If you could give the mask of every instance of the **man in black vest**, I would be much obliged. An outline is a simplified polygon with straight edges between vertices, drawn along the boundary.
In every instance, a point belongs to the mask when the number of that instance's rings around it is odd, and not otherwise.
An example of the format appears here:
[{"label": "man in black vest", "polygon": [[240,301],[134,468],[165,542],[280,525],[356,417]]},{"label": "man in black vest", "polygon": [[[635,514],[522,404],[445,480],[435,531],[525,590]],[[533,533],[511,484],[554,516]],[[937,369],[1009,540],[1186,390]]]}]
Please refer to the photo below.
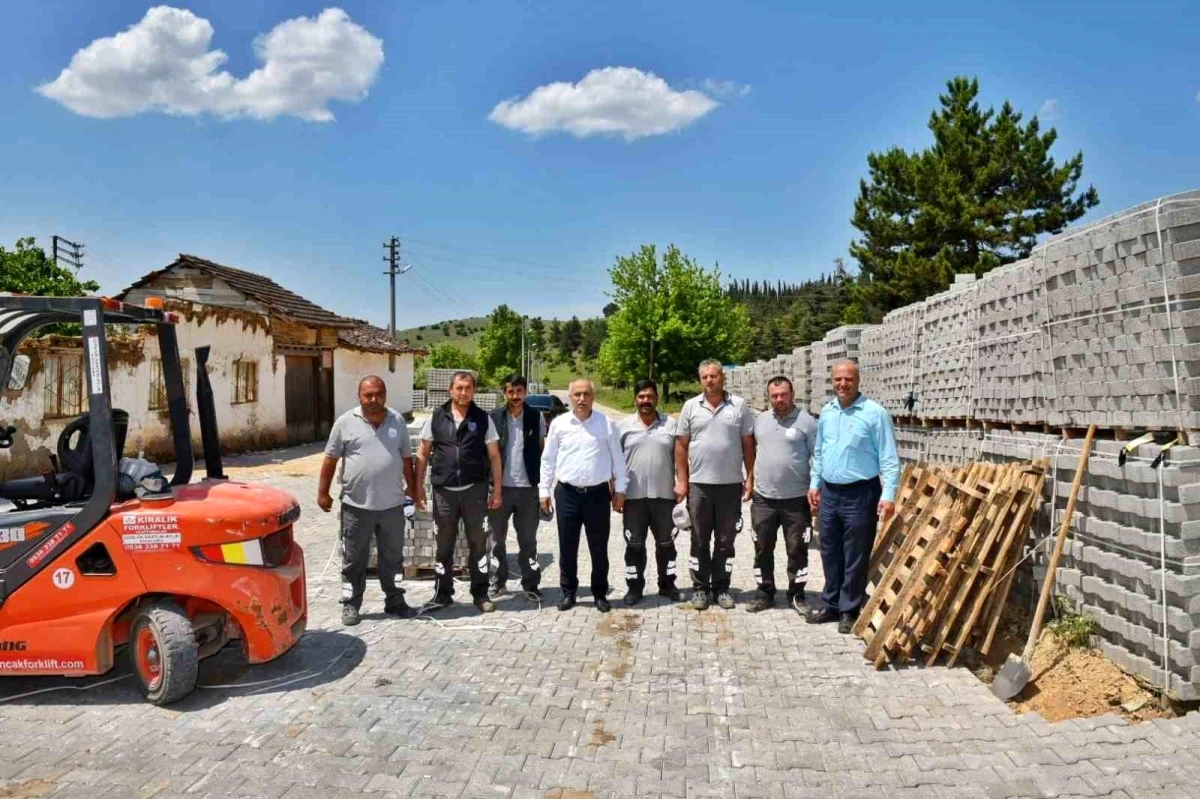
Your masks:
[{"label": "man in black vest", "polygon": [[489,598],[497,598],[505,593],[508,576],[507,549],[508,521],[511,516],[516,530],[523,590],[539,596],[540,568],[537,557],[537,533],[539,522],[539,505],[537,487],[540,476],[540,462],[547,426],[541,413],[525,405],[528,381],[520,375],[510,375],[503,384],[508,406],[492,411],[490,415],[499,435],[499,446],[503,468],[503,505],[489,514],[492,549],[492,568]]},{"label": "man in black vest", "polygon": [[[418,461],[416,505],[425,508],[424,483],[427,464],[432,454],[433,517],[437,528],[434,609],[446,608],[453,603],[453,556],[459,521],[463,523],[469,547],[469,569],[472,599],[477,608],[485,613],[495,609],[487,595],[489,559],[484,521],[487,510],[499,508],[503,501],[501,479],[502,473],[497,431],[490,417],[472,401],[476,387],[474,374],[456,371],[451,380],[450,401],[435,410],[422,430]],[[488,496],[489,467],[492,481],[492,495]]]}]

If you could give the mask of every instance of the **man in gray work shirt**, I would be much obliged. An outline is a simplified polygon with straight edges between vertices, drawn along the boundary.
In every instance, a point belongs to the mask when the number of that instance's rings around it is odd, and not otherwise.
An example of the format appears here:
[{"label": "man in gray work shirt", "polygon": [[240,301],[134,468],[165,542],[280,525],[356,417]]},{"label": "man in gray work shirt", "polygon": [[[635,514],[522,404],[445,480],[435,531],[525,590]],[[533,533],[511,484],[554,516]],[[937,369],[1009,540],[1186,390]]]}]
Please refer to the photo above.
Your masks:
[{"label": "man in gray work shirt", "polygon": [[645,379],[635,383],[634,392],[637,412],[619,424],[617,430],[626,462],[628,481],[623,516],[624,521],[626,594],[624,600],[627,606],[636,605],[644,597],[645,581],[644,573],[647,565],[647,531],[652,531],[655,543],[659,595],[678,602],[680,595],[675,585],[677,553],[675,543],[677,532],[672,517],[674,506],[674,454],[676,421],[657,410],[657,387],[653,380]]},{"label": "man in gray work shirt", "polygon": [[406,495],[413,500],[416,482],[410,442],[405,421],[400,414],[386,405],[386,386],[379,376],[368,376],[361,380],[358,389],[359,406],[341,415],[332,425],[319,478],[317,502],[322,511],[329,512],[334,504],[329,491],[337,465],[341,461],[341,491],[342,621],[346,626],[359,624],[372,537],[377,540],[379,581],[385,594],[385,612],[402,617],[412,616],[401,586],[405,519],[403,509]]},{"label": "man in gray work shirt", "polygon": [[697,610],[708,609],[714,594],[718,604],[727,611],[735,605],[730,589],[735,539],[742,526],[741,502],[750,498],[754,485],[755,446],[751,411],[743,399],[725,392],[723,368],[718,361],[709,359],[700,364],[699,375],[704,392],[683,404],[678,420],[676,446],[676,498],[680,501],[687,499],[692,525],[690,569],[694,588],[692,603]]},{"label": "man in gray work shirt", "polygon": [[808,574],[807,544],[811,534],[812,518],[807,496],[810,479],[810,462],[816,442],[817,426],[815,418],[795,405],[792,382],[784,376],[777,376],[768,381],[767,392],[772,412],[759,414],[753,424],[756,447],[754,493],[751,506],[751,524],[755,547],[754,572],[760,593],[746,606],[749,612],[758,612],[773,606],[775,597],[774,558],[778,530],[782,526],[787,555],[788,601],[797,612],[803,614],[805,610],[805,586]]},{"label": "man in gray work shirt", "polygon": [[495,599],[505,593],[508,576],[507,547],[508,523],[511,516],[516,532],[523,591],[539,596],[540,570],[537,551],[537,532],[540,518],[537,485],[540,479],[540,460],[548,426],[540,412],[526,405],[527,379],[521,375],[512,375],[505,379],[503,387],[507,401],[506,406],[492,411],[490,416],[498,432],[503,472],[503,501],[499,508],[489,512],[492,566],[490,578],[489,597]]}]

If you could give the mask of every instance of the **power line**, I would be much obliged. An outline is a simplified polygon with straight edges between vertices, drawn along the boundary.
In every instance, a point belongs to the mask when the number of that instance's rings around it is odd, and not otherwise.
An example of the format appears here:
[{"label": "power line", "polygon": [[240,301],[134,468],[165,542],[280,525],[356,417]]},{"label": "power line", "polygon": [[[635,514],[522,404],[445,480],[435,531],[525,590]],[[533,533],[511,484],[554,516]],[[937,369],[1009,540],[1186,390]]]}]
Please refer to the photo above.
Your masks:
[{"label": "power line", "polygon": [[440,268],[458,268],[471,273],[486,275],[498,281],[507,277],[516,276],[538,281],[552,283],[571,288],[578,288],[580,284],[579,279],[558,275],[534,272],[517,268],[508,263],[488,263],[474,262],[435,253],[421,253],[420,257],[437,263]]},{"label": "power line", "polygon": [[556,270],[562,268],[562,264],[550,264],[527,259],[498,256],[493,254],[440,244],[426,240],[406,236],[406,241],[424,244],[430,247],[471,256],[487,258],[499,258],[505,261],[523,263],[527,265]]}]

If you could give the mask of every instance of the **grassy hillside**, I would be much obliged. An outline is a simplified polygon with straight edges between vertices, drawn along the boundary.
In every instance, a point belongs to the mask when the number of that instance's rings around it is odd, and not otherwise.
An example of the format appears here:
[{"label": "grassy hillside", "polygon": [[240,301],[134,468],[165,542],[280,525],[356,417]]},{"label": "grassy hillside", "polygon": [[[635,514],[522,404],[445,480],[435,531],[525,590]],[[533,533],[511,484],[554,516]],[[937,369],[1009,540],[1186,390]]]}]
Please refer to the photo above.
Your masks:
[{"label": "grassy hillside", "polygon": [[468,352],[477,352],[481,335],[489,317],[470,317],[462,319],[448,320],[443,322],[396,331],[398,339],[408,341],[410,345],[427,349],[437,344],[448,342]]}]

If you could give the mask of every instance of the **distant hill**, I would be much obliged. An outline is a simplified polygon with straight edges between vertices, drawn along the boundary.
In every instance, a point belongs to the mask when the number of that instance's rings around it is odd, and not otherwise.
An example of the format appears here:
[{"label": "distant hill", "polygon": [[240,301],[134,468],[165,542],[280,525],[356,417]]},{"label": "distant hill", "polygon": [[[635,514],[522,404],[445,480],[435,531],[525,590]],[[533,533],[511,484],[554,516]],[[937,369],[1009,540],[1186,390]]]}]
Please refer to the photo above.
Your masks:
[{"label": "distant hill", "polygon": [[397,331],[397,339],[407,340],[410,345],[427,349],[437,344],[449,342],[468,352],[477,352],[482,332],[488,322],[488,317],[471,317],[462,319],[455,319]]}]

